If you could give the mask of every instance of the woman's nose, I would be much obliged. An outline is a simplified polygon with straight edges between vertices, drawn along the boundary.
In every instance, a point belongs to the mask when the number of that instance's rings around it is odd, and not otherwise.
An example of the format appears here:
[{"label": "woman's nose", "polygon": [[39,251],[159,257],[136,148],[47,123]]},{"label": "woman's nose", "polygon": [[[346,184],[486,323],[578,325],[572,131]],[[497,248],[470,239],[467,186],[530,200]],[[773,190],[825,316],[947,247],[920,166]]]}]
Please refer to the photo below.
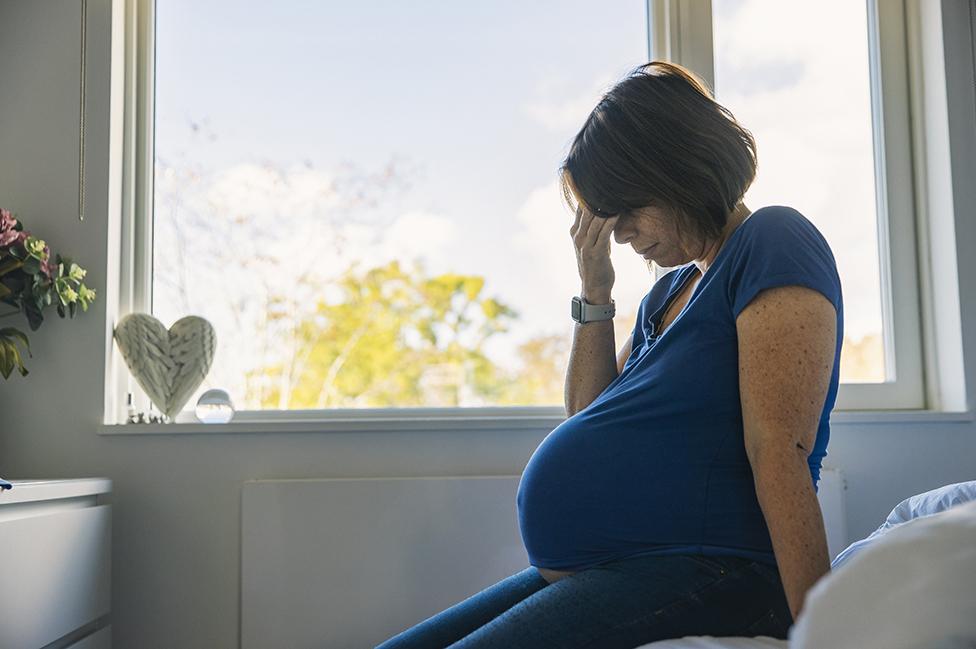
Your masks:
[{"label": "woman's nose", "polygon": [[619,244],[626,244],[632,236],[632,233],[625,228],[620,225],[619,220],[613,230],[613,234],[615,241]]}]

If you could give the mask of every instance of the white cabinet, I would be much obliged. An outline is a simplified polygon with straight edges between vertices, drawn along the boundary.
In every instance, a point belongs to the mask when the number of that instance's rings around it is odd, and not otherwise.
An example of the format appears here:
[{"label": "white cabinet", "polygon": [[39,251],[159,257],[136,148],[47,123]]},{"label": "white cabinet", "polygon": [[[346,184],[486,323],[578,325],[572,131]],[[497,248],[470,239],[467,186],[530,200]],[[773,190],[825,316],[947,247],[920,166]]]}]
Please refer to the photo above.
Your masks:
[{"label": "white cabinet", "polygon": [[110,506],[103,501],[111,489],[111,481],[102,477],[70,480],[11,480],[14,489],[0,492],[0,578],[4,594],[0,607],[0,646],[4,649],[39,649],[43,647],[94,649],[108,649],[110,645]]}]

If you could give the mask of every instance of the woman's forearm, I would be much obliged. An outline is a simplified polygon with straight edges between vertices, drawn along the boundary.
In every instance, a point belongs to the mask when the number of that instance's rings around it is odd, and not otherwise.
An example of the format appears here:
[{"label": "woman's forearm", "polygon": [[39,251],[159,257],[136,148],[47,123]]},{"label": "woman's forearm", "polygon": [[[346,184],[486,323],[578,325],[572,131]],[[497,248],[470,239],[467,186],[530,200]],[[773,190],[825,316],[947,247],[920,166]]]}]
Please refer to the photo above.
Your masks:
[{"label": "woman's forearm", "polygon": [[[573,342],[567,369],[564,398],[567,415],[571,416],[589,405],[618,376],[616,360],[613,320],[606,320],[575,324]],[[588,292],[584,290],[582,296],[588,304],[608,304],[610,300],[610,291]]]},{"label": "woman's forearm", "polygon": [[806,458],[799,452],[784,449],[781,453],[767,453],[763,459],[756,462],[753,467],[757,496],[767,524],[780,574],[794,620],[798,617],[808,591],[819,579],[830,571],[830,562],[822,513],[813,486]]}]

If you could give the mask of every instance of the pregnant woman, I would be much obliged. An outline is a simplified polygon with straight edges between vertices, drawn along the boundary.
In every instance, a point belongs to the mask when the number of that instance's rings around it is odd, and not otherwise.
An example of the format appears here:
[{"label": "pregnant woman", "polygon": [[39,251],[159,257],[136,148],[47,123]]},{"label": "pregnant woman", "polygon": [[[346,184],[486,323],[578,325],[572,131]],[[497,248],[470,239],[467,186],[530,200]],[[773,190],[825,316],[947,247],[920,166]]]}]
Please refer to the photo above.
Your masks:
[{"label": "pregnant woman", "polygon": [[[569,418],[548,434],[527,462],[517,493],[519,523],[530,566],[385,642],[381,648],[557,648],[630,649],[657,640],[694,635],[786,637],[810,587],[831,568],[816,490],[829,436],[829,414],[835,402],[843,328],[841,287],[833,254],[817,228],[796,209],[770,205],[751,212],[741,201],[756,175],[755,139],[713,97],[697,75],[677,65],[657,61],[638,67],[602,97],[575,138],[561,170],[564,195],[577,212],[571,229],[581,280],[581,294],[573,299],[574,337],[564,390]],[[670,269],[642,299],[633,331],[615,355],[610,236],[648,260]]]}]

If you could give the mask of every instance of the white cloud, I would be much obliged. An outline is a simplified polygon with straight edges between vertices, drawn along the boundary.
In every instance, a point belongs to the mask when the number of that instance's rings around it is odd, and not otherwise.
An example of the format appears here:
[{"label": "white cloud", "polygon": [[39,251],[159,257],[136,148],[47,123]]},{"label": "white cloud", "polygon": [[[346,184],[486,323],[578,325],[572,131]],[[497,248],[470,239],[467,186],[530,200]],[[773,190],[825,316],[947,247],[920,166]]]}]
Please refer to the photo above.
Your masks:
[{"label": "white cloud", "polygon": [[575,131],[581,128],[586,118],[598,102],[602,95],[616,80],[607,74],[582,87],[577,79],[563,79],[547,78],[539,82],[535,91],[536,97],[523,105],[523,111],[543,127],[556,132]]},{"label": "white cloud", "polygon": [[284,168],[251,164],[238,164],[218,174],[204,197],[212,204],[220,207],[230,214],[244,214],[260,219],[279,220],[283,217],[288,220],[320,214],[337,206],[339,197],[333,186],[333,177],[324,171],[298,166]]},{"label": "white cloud", "polygon": [[[774,59],[801,58],[824,66],[824,74],[831,76],[843,76],[851,62],[847,57],[848,49],[836,45],[860,42],[865,39],[864,23],[867,5],[846,0],[823,0],[819,2],[784,2],[780,0],[748,0],[714,31],[719,53],[730,42],[734,42],[737,63],[745,66]],[[831,66],[834,61],[847,64],[837,68]]]},{"label": "white cloud", "polygon": [[392,225],[378,230],[375,226],[364,226],[351,223],[342,229],[350,244],[348,258],[361,260],[364,267],[383,265],[393,260],[408,264],[418,257],[423,259],[429,272],[435,272],[431,262],[449,257],[458,242],[458,229],[454,219],[424,211],[410,211],[400,215]]},{"label": "white cloud", "polygon": [[[233,243],[236,252],[267,256],[269,263],[295,274],[309,270],[324,278],[336,277],[354,261],[359,261],[362,268],[380,265],[395,259],[406,261],[416,257],[437,258],[445,255],[457,239],[457,226],[451,218],[422,211],[408,211],[398,216],[390,225],[351,220],[342,208],[342,197],[335,192],[331,176],[318,170],[296,167],[285,170],[243,163],[220,173],[206,192],[205,199],[211,213],[226,224],[223,230],[230,236],[241,239]],[[247,227],[234,227],[235,219],[246,219]]]},{"label": "white cloud", "polygon": [[[511,248],[518,252],[511,263],[519,265],[519,272],[531,278],[505,289],[512,303],[523,305],[524,319],[532,325],[526,328],[533,333],[553,330],[555,322],[561,326],[569,321],[569,303],[571,296],[580,294],[581,282],[573,241],[570,233],[575,217],[562,200],[558,182],[554,180],[531,191],[515,214],[515,222],[518,228],[512,235]],[[618,313],[628,314],[636,308],[653,283],[653,279],[644,260],[637,255],[630,246],[611,241],[611,259],[616,274],[613,294]]]}]

